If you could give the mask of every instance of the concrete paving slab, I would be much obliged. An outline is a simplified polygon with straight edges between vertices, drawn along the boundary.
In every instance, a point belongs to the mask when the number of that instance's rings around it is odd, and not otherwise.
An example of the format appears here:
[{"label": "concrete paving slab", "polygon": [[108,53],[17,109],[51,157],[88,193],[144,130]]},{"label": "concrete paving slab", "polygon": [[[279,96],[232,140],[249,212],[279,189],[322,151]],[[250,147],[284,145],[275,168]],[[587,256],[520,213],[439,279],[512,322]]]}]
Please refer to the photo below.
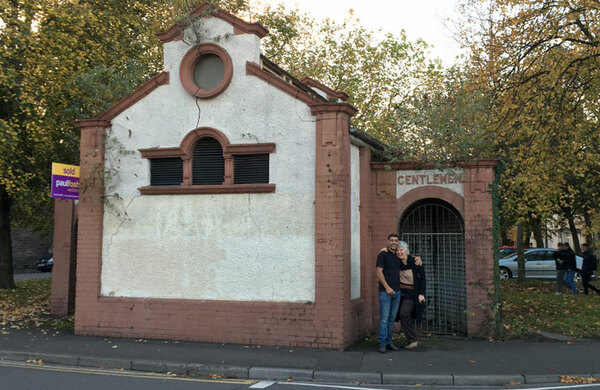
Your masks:
[{"label": "concrete paving slab", "polygon": [[34,360],[39,361],[40,359],[43,363],[52,364],[64,365],[77,366],[78,364],[78,357],[73,355],[60,354],[40,353],[36,353],[32,352],[28,354],[28,360]]},{"label": "concrete paving slab", "polygon": [[350,383],[355,383],[359,384],[361,383],[378,384],[382,384],[382,377],[381,373],[355,372],[333,371],[321,371],[315,370],[313,376],[315,381],[320,382]]},{"label": "concrete paving slab", "polygon": [[448,374],[449,375],[423,374],[419,375],[407,374],[390,374],[382,373],[382,384],[420,385],[453,385],[454,381],[453,376]]},{"label": "concrete paving slab", "polygon": [[132,370],[148,372],[165,373],[169,371],[167,366],[168,362],[149,360],[134,360],[131,362]]},{"label": "concrete paving slab", "polygon": [[248,379],[249,371],[249,367],[222,365],[198,364],[192,363],[194,364],[187,364],[186,367],[188,373],[192,375],[199,376],[222,376],[227,378]]},{"label": "concrete paving slab", "polygon": [[521,375],[453,375],[454,379],[454,386],[465,386],[470,385],[483,386],[487,385],[490,386],[494,386],[514,384],[525,384],[525,378]]},{"label": "concrete paving slab", "polygon": [[313,379],[313,374],[314,370],[302,369],[279,368],[271,367],[253,367],[249,369],[249,379],[261,379],[282,380],[286,380],[290,378],[294,380],[303,381],[308,381]]},{"label": "concrete paving slab", "polygon": [[28,353],[26,352],[16,351],[0,350],[0,360],[24,361],[28,360]]},{"label": "concrete paving slab", "polygon": [[528,384],[537,384],[552,383],[556,383],[560,382],[560,376],[558,375],[525,375],[525,383]]},{"label": "concrete paving slab", "polygon": [[131,360],[110,358],[102,357],[93,357],[81,356],[79,358],[78,365],[85,367],[98,367],[115,369],[119,369],[121,368],[129,370],[131,369]]}]

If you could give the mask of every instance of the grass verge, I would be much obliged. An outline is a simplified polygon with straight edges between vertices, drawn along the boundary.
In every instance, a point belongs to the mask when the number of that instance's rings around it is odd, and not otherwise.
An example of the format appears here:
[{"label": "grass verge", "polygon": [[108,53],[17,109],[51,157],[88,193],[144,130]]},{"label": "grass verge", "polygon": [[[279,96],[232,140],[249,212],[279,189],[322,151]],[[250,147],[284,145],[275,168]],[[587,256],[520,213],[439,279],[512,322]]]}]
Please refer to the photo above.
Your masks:
[{"label": "grass verge", "polygon": [[506,337],[513,338],[526,337],[543,331],[562,334],[574,337],[600,338],[600,296],[592,292],[595,295],[584,295],[582,285],[577,286],[581,293],[574,295],[564,289],[562,295],[555,295],[556,284],[553,280],[545,281],[529,279],[524,282],[520,282],[516,280],[502,280],[500,286],[503,305],[503,325]]},{"label": "grass verge", "polygon": [[[524,283],[513,280],[502,280],[500,286],[503,305],[503,320],[504,338],[526,338],[543,331],[562,334],[574,337],[582,337],[600,339],[600,296],[579,294],[573,295],[566,291],[561,295],[554,295],[556,282],[527,279]],[[0,290],[0,333],[7,333],[10,329],[33,328],[64,330],[73,329],[73,317],[55,317],[50,315],[50,302],[51,278],[18,281],[16,290]],[[366,345],[376,344],[376,334],[363,340]]]},{"label": "grass verge", "polygon": [[67,330],[73,328],[73,321],[71,317],[55,317],[50,315],[50,304],[51,278],[45,278],[41,279],[23,280],[16,282],[16,288],[12,290],[0,290],[0,334],[8,334],[10,329],[16,329],[39,328],[46,329]]}]

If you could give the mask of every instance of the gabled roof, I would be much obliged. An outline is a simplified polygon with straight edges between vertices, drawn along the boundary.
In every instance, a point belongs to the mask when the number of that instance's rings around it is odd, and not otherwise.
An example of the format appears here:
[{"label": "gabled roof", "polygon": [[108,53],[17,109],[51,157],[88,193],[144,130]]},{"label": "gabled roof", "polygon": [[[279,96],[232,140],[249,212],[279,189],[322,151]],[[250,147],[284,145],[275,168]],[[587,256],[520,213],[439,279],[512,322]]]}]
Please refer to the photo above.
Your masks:
[{"label": "gabled roof", "polygon": [[328,87],[316,80],[309,77],[305,77],[300,81],[308,86],[319,90],[325,93],[327,97],[327,99],[331,99],[336,98],[344,101],[348,100],[349,96],[344,92],[334,90]]},{"label": "gabled roof", "polygon": [[267,35],[268,31],[260,23],[249,23],[238,17],[228,12],[214,6],[207,2],[197,7],[188,14],[188,18],[177,23],[165,31],[157,34],[158,38],[164,43],[182,39],[182,31],[189,26],[189,22],[195,18],[216,17],[230,24],[234,27],[234,34],[254,34],[261,38]]},{"label": "gabled roof", "polygon": [[[256,76],[309,105],[314,112],[321,111],[342,110],[353,116],[356,112],[356,108],[347,103],[336,103],[328,100],[334,98],[344,101],[349,97],[343,92],[335,91],[315,80],[307,77],[300,81],[261,54],[259,63],[247,62],[246,67],[246,74]],[[108,126],[111,120],[160,86],[169,84],[169,72],[163,71],[155,76],[95,118],[76,122],[79,127],[100,121]],[[239,18],[208,3],[205,3],[190,12],[189,16],[210,17],[217,17],[231,24],[236,34],[242,34],[253,33],[262,38],[269,32],[258,23],[248,23]],[[157,34],[163,43],[181,39],[183,30],[188,26],[184,23],[177,23],[165,32]],[[316,92],[313,88],[325,93],[327,98]]]}]

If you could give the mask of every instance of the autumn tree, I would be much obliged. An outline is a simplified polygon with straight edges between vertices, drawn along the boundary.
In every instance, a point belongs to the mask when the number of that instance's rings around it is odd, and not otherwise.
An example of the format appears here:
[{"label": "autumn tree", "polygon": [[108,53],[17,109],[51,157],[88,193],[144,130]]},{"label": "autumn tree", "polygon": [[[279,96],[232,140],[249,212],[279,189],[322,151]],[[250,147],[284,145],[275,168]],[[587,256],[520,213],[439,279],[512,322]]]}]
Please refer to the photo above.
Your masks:
[{"label": "autumn tree", "polygon": [[346,92],[349,96],[348,102],[358,108],[358,113],[353,119],[353,126],[374,136],[385,142],[396,142],[401,134],[397,125],[396,105],[409,96],[414,84],[428,72],[432,72],[441,67],[439,61],[429,60],[426,56],[428,45],[420,40],[410,43],[403,31],[398,35],[370,31],[360,25],[359,20],[350,12],[344,21],[339,23],[329,19],[319,21],[295,9],[287,10],[282,6],[274,7],[267,7],[254,18],[270,30],[270,34],[264,40],[264,52],[267,57],[298,78],[311,77],[334,89]]},{"label": "autumn tree", "polygon": [[25,0],[21,1],[3,1],[0,7],[0,38],[2,54],[0,60],[0,288],[13,288],[10,223],[20,223],[46,230],[51,223],[52,208],[49,196],[50,171],[51,161],[78,164],[79,133],[73,124],[74,119],[94,116],[124,95],[157,69],[160,55],[150,31],[154,32],[159,23],[152,15],[149,1],[93,1]]},{"label": "autumn tree", "polygon": [[592,218],[598,218],[598,193],[593,174],[598,171],[600,145],[598,141],[598,110],[600,74],[599,59],[600,3],[596,1],[578,0],[551,1],[503,0],[476,1],[464,0],[463,5],[470,21],[461,32],[471,50],[470,64],[475,73],[475,80],[483,90],[492,90],[493,99],[490,126],[486,126],[485,136],[492,141],[506,163],[500,186],[506,211],[525,223],[526,219],[546,221],[554,213],[568,218],[570,214],[587,215],[590,219],[589,225],[594,229]]}]

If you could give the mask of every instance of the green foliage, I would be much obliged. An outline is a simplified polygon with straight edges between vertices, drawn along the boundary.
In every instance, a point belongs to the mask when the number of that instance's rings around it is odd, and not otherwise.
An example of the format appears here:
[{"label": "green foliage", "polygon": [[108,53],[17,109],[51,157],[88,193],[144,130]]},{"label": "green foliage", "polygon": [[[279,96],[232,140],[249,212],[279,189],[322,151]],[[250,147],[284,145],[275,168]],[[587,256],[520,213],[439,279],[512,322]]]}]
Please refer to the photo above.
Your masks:
[{"label": "green foliage", "polygon": [[[595,177],[600,163],[600,143],[598,128],[598,105],[600,78],[600,22],[600,3],[583,0],[530,2],[523,0],[493,0],[483,2],[487,13],[481,13],[479,18],[470,18],[484,26],[470,36],[471,56],[470,60],[479,88],[491,90],[494,98],[491,125],[484,131],[508,164],[500,182],[505,208],[522,221],[540,216],[546,218],[555,213],[567,216],[568,211],[578,214],[596,214],[598,207],[597,181]],[[465,6],[477,6],[473,1],[464,1]],[[593,202],[581,202],[591,198]]]},{"label": "green foliage", "polygon": [[[159,1],[112,0],[104,1],[23,0],[2,2],[0,9],[0,40],[3,54],[0,58],[0,192],[7,193],[0,199],[7,204],[12,222],[48,231],[52,222],[52,208],[49,190],[51,162],[79,164],[79,132],[73,123],[75,119],[94,116],[129,92],[161,67],[162,56],[154,34],[163,21],[160,13],[150,12],[160,5]],[[13,287],[5,274],[12,273],[9,236],[0,231],[0,245],[4,248],[0,253],[0,288]]]},{"label": "green foliage", "polygon": [[440,69],[440,62],[427,60],[426,55],[427,46],[424,41],[409,42],[403,32],[398,37],[388,33],[382,36],[361,26],[359,20],[350,13],[341,24],[328,19],[319,22],[297,10],[288,11],[281,6],[275,8],[266,8],[256,20],[266,26],[272,34],[264,39],[264,51],[266,56],[297,77],[311,77],[334,89],[346,92],[349,96],[348,102],[354,105],[359,110],[352,125],[386,142],[396,143],[403,133],[397,125],[396,105],[408,97],[413,85],[427,73]]},{"label": "green foliage", "polygon": [[461,159],[487,158],[498,155],[485,131],[489,124],[489,113],[492,107],[492,98],[490,92],[478,87],[473,80],[473,75],[469,69],[461,65],[456,65],[446,70],[426,73],[409,96],[397,105],[398,124],[403,130],[403,136],[394,146],[403,150],[406,158],[429,162],[446,162]]}]

